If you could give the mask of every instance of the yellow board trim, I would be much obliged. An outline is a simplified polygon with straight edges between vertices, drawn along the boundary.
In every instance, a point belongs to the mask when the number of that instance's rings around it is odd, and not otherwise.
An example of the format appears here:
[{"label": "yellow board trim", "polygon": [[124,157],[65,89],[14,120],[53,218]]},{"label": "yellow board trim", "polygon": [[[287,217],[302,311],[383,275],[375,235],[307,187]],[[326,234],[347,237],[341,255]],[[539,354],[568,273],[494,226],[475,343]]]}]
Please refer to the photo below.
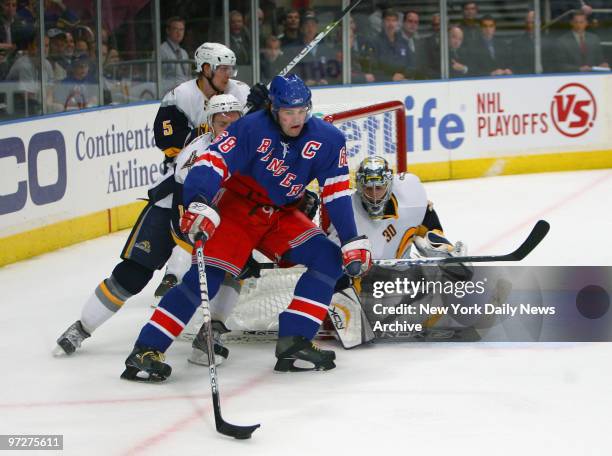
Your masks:
[{"label": "yellow board trim", "polygon": [[103,236],[116,231],[129,228],[135,223],[139,214],[146,203],[139,201],[128,204],[63,221],[6,237],[0,239],[0,266],[16,262],[87,240]]},{"label": "yellow board trim", "polygon": [[602,151],[557,153],[549,154],[470,159],[447,162],[415,164],[410,164],[410,155],[408,155],[408,171],[418,176],[423,181],[429,181],[486,177],[502,175],[508,175],[532,173],[570,171],[612,168],[612,150],[600,150]]}]

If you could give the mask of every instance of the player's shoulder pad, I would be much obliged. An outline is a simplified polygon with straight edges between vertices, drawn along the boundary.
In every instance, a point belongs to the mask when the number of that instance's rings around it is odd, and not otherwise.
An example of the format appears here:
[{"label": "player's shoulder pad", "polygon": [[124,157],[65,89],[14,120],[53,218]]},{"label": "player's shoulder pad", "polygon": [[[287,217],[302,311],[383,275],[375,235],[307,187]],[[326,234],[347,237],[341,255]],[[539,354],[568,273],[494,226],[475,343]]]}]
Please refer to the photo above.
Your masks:
[{"label": "player's shoulder pad", "polygon": [[401,207],[427,205],[427,197],[425,189],[418,176],[407,172],[396,174],[394,177],[392,192],[396,196],[398,203]]},{"label": "player's shoulder pad", "polygon": [[226,93],[233,95],[237,98],[240,103],[246,104],[246,100],[250,91],[250,87],[248,85],[241,81],[230,79],[228,84],[228,88]]},{"label": "player's shoulder pad", "polygon": [[197,86],[196,79],[191,79],[180,84],[170,91],[163,97],[162,102],[162,106],[167,106],[174,105],[183,106],[195,95],[200,92]]}]

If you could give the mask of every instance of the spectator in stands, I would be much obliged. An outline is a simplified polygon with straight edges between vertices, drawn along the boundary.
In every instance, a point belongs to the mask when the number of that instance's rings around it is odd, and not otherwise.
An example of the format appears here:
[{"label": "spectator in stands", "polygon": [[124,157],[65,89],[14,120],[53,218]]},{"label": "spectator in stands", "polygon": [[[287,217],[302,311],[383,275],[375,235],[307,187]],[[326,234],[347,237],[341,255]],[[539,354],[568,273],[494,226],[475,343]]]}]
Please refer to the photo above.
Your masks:
[{"label": "spectator in stands", "polygon": [[434,13],[431,18],[431,23],[432,33],[422,40],[422,48],[423,62],[426,67],[425,69],[425,73],[428,78],[441,78],[440,61],[440,13]]},{"label": "spectator in stands", "polygon": [[68,30],[77,26],[80,22],[80,18],[64,4],[62,0],[44,0],[45,24],[46,28],[60,28]]},{"label": "spectator in stands", "polygon": [[419,22],[420,22],[418,13],[412,9],[404,13],[401,35],[408,44],[409,54],[409,59],[412,65],[409,69],[414,73],[418,67],[423,65],[423,58],[422,54],[423,52],[421,48],[422,44],[418,34]]},{"label": "spectator in stands", "polygon": [[586,31],[588,25],[588,21],[586,15],[582,10],[573,14],[571,21],[571,31],[561,36],[558,41],[558,53],[559,69],[564,72],[574,72],[579,71],[583,72],[592,71],[594,67],[600,67],[609,69],[609,63],[604,60],[600,39],[594,34]]},{"label": "spectator in stands", "polygon": [[11,63],[9,60],[9,53],[6,49],[2,48],[0,48],[0,81],[4,80],[9,71],[11,67]]},{"label": "spectator in stands", "polygon": [[26,21],[17,15],[17,0],[0,0],[0,50],[5,50],[5,58],[10,59],[10,57],[16,48],[16,42],[19,38],[20,31],[28,29]]},{"label": "spectator in stands", "polygon": [[516,74],[535,74],[535,54],[534,29],[535,14],[533,10],[530,10],[527,14],[525,20],[525,32],[518,37],[511,41],[512,63],[512,71]]},{"label": "spectator in stands", "polygon": [[52,79],[56,81],[60,81],[66,78],[67,74],[67,70],[70,64],[70,60],[67,58],[66,51],[67,43],[66,34],[63,30],[56,28],[52,28],[48,30],[47,35],[49,38],[49,60],[51,63],[53,70],[53,75]]},{"label": "spectator in stands", "polygon": [[74,47],[74,53],[75,57],[78,56],[85,55],[90,56],[90,53],[89,44],[86,40],[82,38],[77,38],[79,39],[75,40]]},{"label": "spectator in stands", "polygon": [[283,22],[284,28],[283,33],[279,37],[283,51],[286,53],[286,47],[291,46],[299,46],[302,42],[302,38],[300,33],[301,23],[299,10],[293,9],[288,11]]},{"label": "spectator in stands", "polygon": [[230,12],[230,49],[236,54],[236,65],[251,65],[251,41],[249,32],[245,29],[244,17],[241,12],[235,10]]},{"label": "spectator in stands", "polygon": [[65,55],[69,62],[71,62],[74,57],[75,53],[75,42],[74,37],[70,31],[65,31],[66,46],[65,51]]},{"label": "spectator in stands", "polygon": [[399,19],[399,15],[394,9],[387,9],[382,13],[383,19],[383,30],[372,42],[374,54],[376,60],[374,64],[376,77],[380,81],[399,81],[405,79],[415,64],[411,61],[409,45],[404,39],[398,31]]},{"label": "spectator in stands", "polygon": [[22,0],[18,1],[17,10],[17,15],[22,19],[28,24],[32,25],[36,22],[38,14],[38,1],[32,0]]},{"label": "spectator in stands", "polygon": [[88,57],[83,55],[75,58],[68,70],[68,76],[60,83],[55,86],[54,93],[54,103],[56,111],[68,111],[81,109],[98,105],[98,85],[90,83],[90,78],[89,74],[90,66],[90,62]]},{"label": "spectator in stands", "polygon": [[[323,40],[309,52],[296,67],[296,72],[304,81],[308,85],[324,85],[340,82],[342,74],[341,66],[341,62],[337,60],[335,53],[325,40]],[[301,20],[302,25],[301,30],[302,42],[296,46],[288,46],[287,49],[290,58],[297,54],[304,46],[314,39],[319,32],[319,26],[317,18],[313,11],[308,11]]]},{"label": "spectator in stands", "polygon": [[512,74],[510,68],[510,60],[508,47],[502,39],[495,36],[496,32],[496,23],[494,18],[488,15],[482,17],[480,21],[481,29],[481,37],[477,40],[468,44],[470,70],[471,75],[480,76],[491,76],[508,75]]},{"label": "spectator in stands", "polygon": [[464,33],[462,28],[456,25],[454,25],[449,28],[449,76],[452,78],[468,76],[470,69],[466,63],[467,62],[463,46],[462,48]]},{"label": "spectator in stands", "polygon": [[261,52],[260,62],[261,76],[262,81],[268,82],[283,69],[287,62],[284,58],[284,56],[279,38],[273,35],[271,35],[266,38],[265,45]]},{"label": "spectator in stands", "polygon": [[464,35],[464,42],[466,46],[471,46],[471,42],[479,41],[481,37],[481,31],[478,18],[479,14],[477,3],[473,1],[463,2],[462,8],[463,10],[463,18],[461,25]]},{"label": "spectator in stands", "polygon": [[[38,41],[35,28],[32,25],[29,32],[24,32],[23,38],[26,42],[19,46],[26,50],[15,62],[10,69],[6,78],[8,80],[17,82],[17,90],[23,94],[23,97],[16,98],[19,100],[16,107],[16,111],[29,115],[42,113],[41,94],[41,78],[47,86],[53,82],[51,78],[53,71],[51,64],[47,58],[43,59],[43,73],[40,69],[39,50]],[[49,37],[45,37],[45,46],[48,46]],[[51,91],[48,89],[48,96],[51,97]],[[23,102],[25,106],[18,106]]]},{"label": "spectator in stands", "polygon": [[191,72],[190,65],[187,61],[189,57],[185,49],[180,46],[185,34],[185,20],[177,16],[172,16],[166,22],[166,40],[160,45],[160,55],[162,63],[162,76],[163,80],[162,89],[164,93],[183,82],[191,78]]},{"label": "spectator in stands", "polygon": [[[259,7],[257,10],[257,15],[259,31],[259,35],[260,49],[263,49],[266,45],[266,40],[268,36],[272,35],[272,27],[270,23],[265,21],[264,11]],[[251,20],[250,15],[246,15],[246,28],[251,28]]]},{"label": "spectator in stands", "polygon": [[[349,36],[351,53],[351,79],[352,83],[364,83],[375,82],[376,78],[372,71],[374,50],[368,40],[363,38],[358,32],[356,24],[352,16],[350,19],[350,32]],[[341,53],[338,60],[342,61]]]}]

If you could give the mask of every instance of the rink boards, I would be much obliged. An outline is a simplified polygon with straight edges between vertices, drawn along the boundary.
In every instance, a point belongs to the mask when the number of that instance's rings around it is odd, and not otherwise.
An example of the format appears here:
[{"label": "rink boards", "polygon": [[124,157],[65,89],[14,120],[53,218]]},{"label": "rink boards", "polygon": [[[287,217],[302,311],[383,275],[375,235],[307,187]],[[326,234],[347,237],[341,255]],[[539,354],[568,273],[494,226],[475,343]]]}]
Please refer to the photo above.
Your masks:
[{"label": "rink boards", "polygon": [[[424,180],[453,179],[535,172],[605,168],[612,167],[612,114],[612,75],[608,74],[575,75],[473,79],[439,82],[372,84],[364,86],[318,88],[313,91],[314,112],[317,116],[389,100],[401,100],[406,108],[408,169]],[[162,172],[162,155],[155,146],[152,129],[158,102],[121,107],[111,107],[81,111],[0,124],[0,266],[131,226],[143,203],[136,200],[146,197],[146,189]],[[394,155],[391,114],[383,118],[357,121],[343,129],[353,139],[366,138],[364,142],[349,142],[348,153]]]}]

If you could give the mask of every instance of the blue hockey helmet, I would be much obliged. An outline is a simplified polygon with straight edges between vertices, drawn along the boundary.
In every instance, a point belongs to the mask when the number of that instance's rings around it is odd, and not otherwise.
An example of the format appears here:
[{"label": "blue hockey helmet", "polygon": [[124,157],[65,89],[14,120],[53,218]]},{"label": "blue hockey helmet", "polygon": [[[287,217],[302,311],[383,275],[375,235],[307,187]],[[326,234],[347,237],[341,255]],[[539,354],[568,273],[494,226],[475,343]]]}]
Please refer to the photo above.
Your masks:
[{"label": "blue hockey helmet", "polygon": [[284,76],[279,75],[274,77],[270,85],[269,96],[271,103],[273,112],[277,112],[281,108],[307,107],[309,111],[312,106],[311,99],[311,91],[302,80],[296,74],[288,74]]}]

